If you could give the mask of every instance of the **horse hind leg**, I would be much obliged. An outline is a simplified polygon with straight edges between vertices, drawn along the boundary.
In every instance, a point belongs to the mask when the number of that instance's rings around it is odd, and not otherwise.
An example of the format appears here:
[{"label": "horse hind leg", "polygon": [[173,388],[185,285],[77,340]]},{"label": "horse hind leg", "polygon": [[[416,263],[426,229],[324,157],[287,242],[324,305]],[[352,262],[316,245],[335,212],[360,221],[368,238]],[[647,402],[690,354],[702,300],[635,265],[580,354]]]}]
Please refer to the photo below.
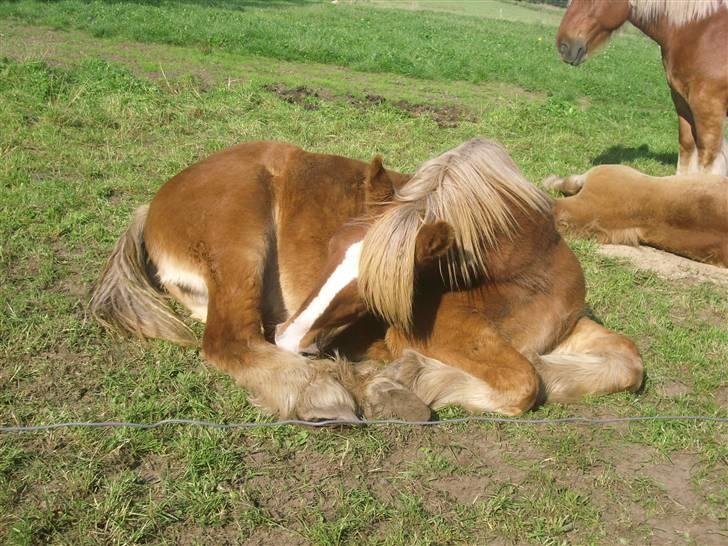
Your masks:
[{"label": "horse hind leg", "polygon": [[583,316],[577,323],[571,333],[550,353],[539,357],[535,365],[544,385],[546,396],[546,401],[573,402],[587,395],[600,395],[623,391],[637,391],[643,382],[643,364],[638,350],[631,340],[607,329]]},{"label": "horse hind leg", "polygon": [[549,176],[542,181],[542,186],[547,190],[557,191],[563,194],[570,195],[576,195],[582,188],[586,181],[586,174],[579,175],[573,175],[566,177],[560,177],[556,175]]},{"label": "horse hind leg", "polygon": [[202,274],[193,267],[189,266],[182,266],[169,259],[162,258],[157,260],[156,269],[156,275],[159,282],[175,300],[187,308],[193,318],[205,323],[207,318],[208,296],[207,285]]},{"label": "horse hind leg", "polygon": [[300,355],[283,350],[265,340],[262,327],[261,305],[264,264],[269,246],[262,240],[257,243],[248,241],[244,248],[227,249],[213,266],[208,284],[209,296],[206,327],[203,339],[203,351],[206,360],[216,367],[229,374],[251,394],[251,401],[268,412],[281,418],[298,418],[307,420],[332,419],[356,420],[354,399],[332,374],[330,369]]},{"label": "horse hind leg", "polygon": [[705,172],[712,174],[723,176],[728,176],[728,141],[723,140],[721,145],[714,159],[705,166]]},{"label": "horse hind leg", "polygon": [[690,105],[693,110],[698,158],[698,172],[719,175],[728,175],[728,168],[726,164],[724,132],[726,109],[724,97],[712,87],[702,89],[691,101]]}]

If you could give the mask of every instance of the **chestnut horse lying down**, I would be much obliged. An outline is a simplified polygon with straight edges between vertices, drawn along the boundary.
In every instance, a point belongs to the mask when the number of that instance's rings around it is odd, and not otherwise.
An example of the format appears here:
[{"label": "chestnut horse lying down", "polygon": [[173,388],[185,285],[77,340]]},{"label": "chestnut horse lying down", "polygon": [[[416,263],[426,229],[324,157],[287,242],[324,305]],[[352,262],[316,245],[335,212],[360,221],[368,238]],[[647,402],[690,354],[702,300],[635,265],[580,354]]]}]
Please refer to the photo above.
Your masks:
[{"label": "chestnut horse lying down", "polygon": [[554,176],[544,179],[544,186],[572,196],[556,200],[553,211],[559,228],[580,235],[594,235],[600,242],[633,245],[644,244],[692,259],[728,268],[728,177],[702,174],[660,177],[651,177],[629,167],[617,165],[603,165],[592,168],[584,174],[561,178]]},{"label": "chestnut horse lying down", "polygon": [[[104,324],[137,336],[194,344],[196,339],[165,301],[173,297],[206,325],[202,343],[204,358],[248,389],[253,401],[272,415],[305,419],[354,419],[358,416],[396,415],[407,419],[429,418],[431,409],[455,402],[473,413],[492,412],[516,416],[542,401],[572,401],[586,395],[639,389],[644,371],[638,350],[628,338],[606,329],[584,315],[585,281],[579,263],[556,230],[549,198],[525,179],[506,152],[497,144],[475,139],[423,164],[412,177],[385,170],[377,157],[370,164],[337,156],[312,153],[282,142],[251,142],[226,149],[182,171],[163,186],[149,205],[140,208],[113,250],[92,296],[91,311]],[[341,355],[360,362],[302,356],[299,352]]]}]

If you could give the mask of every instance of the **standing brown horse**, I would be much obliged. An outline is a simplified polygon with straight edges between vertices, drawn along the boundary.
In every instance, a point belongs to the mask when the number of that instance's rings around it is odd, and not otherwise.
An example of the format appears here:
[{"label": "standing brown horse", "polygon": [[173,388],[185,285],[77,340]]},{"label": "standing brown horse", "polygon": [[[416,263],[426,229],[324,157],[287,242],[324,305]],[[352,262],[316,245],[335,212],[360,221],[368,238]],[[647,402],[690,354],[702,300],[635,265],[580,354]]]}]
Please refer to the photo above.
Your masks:
[{"label": "standing brown horse", "polygon": [[[585,281],[578,261],[555,229],[549,198],[524,178],[505,151],[494,143],[475,139],[426,163],[411,177],[384,169],[379,158],[368,164],[337,156],[309,153],[289,144],[257,141],[224,150],[194,165],[167,181],[148,206],[141,208],[111,254],[92,297],[91,310],[102,322],[134,335],[194,344],[194,338],[164,300],[170,295],[206,324],[202,345],[206,360],[235,378],[266,411],[284,417],[349,419],[386,412],[406,417],[429,415],[429,409],[456,402],[472,412],[523,413],[539,400],[571,401],[586,395],[638,389],[642,380],[642,361],[633,342],[584,316]],[[354,358],[394,361],[385,368],[305,357],[298,352],[317,352],[321,348]]]},{"label": "standing brown horse", "polygon": [[663,63],[679,122],[679,153],[677,174],[686,174],[699,172],[728,175],[728,146],[724,141],[724,124],[728,109],[728,0],[571,0],[558,31],[556,42],[563,61],[576,65],[580,64],[593,51],[607,40],[612,33],[628,21],[660,45]]}]

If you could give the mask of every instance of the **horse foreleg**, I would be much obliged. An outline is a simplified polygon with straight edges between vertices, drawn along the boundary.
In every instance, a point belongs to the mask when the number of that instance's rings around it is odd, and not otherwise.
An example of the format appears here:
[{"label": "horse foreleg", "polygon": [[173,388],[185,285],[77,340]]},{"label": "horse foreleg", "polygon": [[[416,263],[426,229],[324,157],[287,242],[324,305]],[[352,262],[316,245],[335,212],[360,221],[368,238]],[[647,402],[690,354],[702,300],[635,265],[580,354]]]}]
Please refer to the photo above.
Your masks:
[{"label": "horse foreleg", "polygon": [[471,413],[495,412],[507,415],[518,415],[530,409],[537,401],[540,390],[540,382],[537,373],[530,361],[486,324],[475,325],[473,314],[465,312],[463,316],[437,322],[431,336],[426,342],[410,340],[401,333],[390,331],[388,341],[396,346],[411,348],[392,352],[401,354],[399,358],[385,369],[383,374],[407,386],[424,402],[435,409],[451,404],[461,405]]},{"label": "horse foreleg", "polygon": [[356,419],[354,400],[332,373],[330,369],[304,357],[281,349],[266,341],[263,335],[261,314],[262,280],[266,250],[250,244],[244,249],[227,249],[219,254],[223,258],[212,266],[208,285],[209,297],[206,328],[203,339],[203,352],[206,360],[232,377],[249,391],[252,401],[268,412],[282,418],[321,419]]},{"label": "horse foreleg", "polygon": [[717,94],[706,92],[695,100],[691,100],[695,126],[698,164],[698,171],[706,174],[728,175],[728,153],[724,139],[723,133],[725,121],[726,107],[723,97]]},{"label": "horse foreleg", "polygon": [[569,402],[574,401],[586,395],[600,395],[623,391],[637,391],[641,385],[643,378],[643,364],[638,350],[632,341],[626,337],[607,329],[586,317],[582,317],[571,332],[550,354],[542,355],[536,363],[536,368],[542,379],[546,392],[547,401]]},{"label": "horse foreleg", "polygon": [[679,149],[677,169],[677,174],[680,175],[696,173],[699,171],[698,159],[695,136],[695,128],[693,122],[693,116],[690,107],[682,96],[671,87],[671,94],[678,118],[678,131]]}]

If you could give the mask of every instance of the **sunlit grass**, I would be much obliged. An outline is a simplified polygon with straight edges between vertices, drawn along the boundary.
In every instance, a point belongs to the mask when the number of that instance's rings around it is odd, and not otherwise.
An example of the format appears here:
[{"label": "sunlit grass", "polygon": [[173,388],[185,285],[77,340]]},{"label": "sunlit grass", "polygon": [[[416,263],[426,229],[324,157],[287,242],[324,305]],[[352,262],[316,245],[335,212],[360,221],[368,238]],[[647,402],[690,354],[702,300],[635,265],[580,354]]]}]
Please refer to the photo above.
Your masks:
[{"label": "sunlit grass", "polygon": [[[462,17],[290,2],[267,8],[262,2],[233,3],[59,3],[16,2],[0,5],[0,13],[24,19],[0,19],[0,142],[0,422],[6,424],[88,420],[154,420],[177,416],[233,423],[263,418],[229,379],[204,366],[197,351],[155,342],[145,345],[112,339],[84,315],[87,291],[133,208],[149,200],[168,176],[213,151],[246,139],[286,139],[307,148],[366,159],[380,152],[391,167],[407,171],[429,157],[478,134],[504,142],[530,179],[586,169],[593,163],[622,160],[657,175],[673,172],[676,144],[673,119],[657,53],[646,41],[626,36],[578,72],[557,62],[550,37],[538,26]],[[150,431],[76,429],[32,435],[0,436],[0,535],[10,543],[221,543],[227,542],[393,544],[527,542],[538,544],[644,542],[653,525],[634,515],[640,509],[653,518],[676,507],[654,478],[639,476],[636,460],[665,464],[669,457],[689,458],[693,505],[688,516],[706,528],[717,529],[728,489],[723,465],[728,455],[725,428],[711,423],[658,422],[601,428],[467,424],[432,429],[380,428],[313,430],[290,427],[243,432],[166,427]],[[677,285],[599,255],[592,242],[570,241],[588,276],[590,312],[606,325],[635,338],[644,356],[648,377],[644,392],[599,398],[572,406],[550,405],[531,416],[704,414],[725,416],[728,299],[717,287]],[[452,127],[440,127],[432,114],[416,115],[397,105],[400,101],[463,109]],[[270,90],[273,84],[317,90],[305,105],[287,102]],[[247,27],[258,26],[259,38],[243,41]],[[40,23],[65,29],[63,34],[45,34]],[[458,408],[447,408],[439,416],[460,416]],[[361,102],[369,94],[383,99]]]}]

